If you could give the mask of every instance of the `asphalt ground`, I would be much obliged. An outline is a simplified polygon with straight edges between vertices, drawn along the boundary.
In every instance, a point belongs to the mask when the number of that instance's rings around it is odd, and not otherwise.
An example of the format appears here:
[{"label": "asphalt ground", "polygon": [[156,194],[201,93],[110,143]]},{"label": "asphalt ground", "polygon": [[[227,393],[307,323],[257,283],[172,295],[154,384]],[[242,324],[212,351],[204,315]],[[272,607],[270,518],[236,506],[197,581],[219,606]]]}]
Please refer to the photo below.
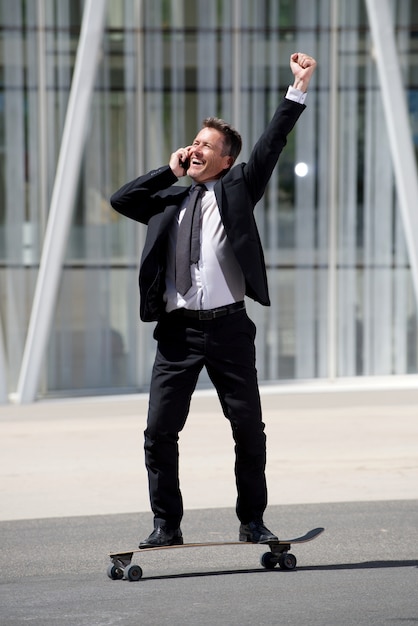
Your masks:
[{"label": "asphalt ground", "polygon": [[[151,528],[142,446],[147,396],[133,396],[47,401],[25,406],[0,406],[0,626],[41,625],[101,625],[126,623],[145,625],[212,625],[289,624],[301,625],[418,624],[418,388],[413,387],[323,391],[317,388],[310,393],[270,388],[261,390],[268,442],[269,507],[264,520],[280,537],[301,535],[313,527],[324,526],[326,532],[312,542],[291,548],[298,561],[296,571],[264,570],[258,561],[265,549],[258,545],[201,548],[148,552],[136,557],[145,574],[139,582],[111,581],[106,574],[109,552],[134,548]],[[190,417],[181,439],[181,478],[186,511],[182,526],[185,541],[237,540],[238,526],[234,511],[233,448],[228,425],[213,393],[198,393],[193,401]]]},{"label": "asphalt ground", "polygon": [[[258,561],[265,549],[259,545],[184,549],[149,552],[134,557],[143,569],[143,578],[137,582],[109,579],[106,574],[109,551],[135,547],[138,538],[149,526],[151,517],[146,513],[1,522],[0,527],[2,541],[1,624],[9,626],[40,625],[106,625],[129,624],[149,626],[217,625],[236,626],[282,624],[323,626],[352,625],[412,625],[418,623],[418,533],[416,501],[367,502],[276,506],[270,507],[267,520],[271,526],[286,533],[302,533],[313,526],[324,525],[326,532],[310,543],[293,546],[292,553],[299,559],[296,570],[264,570]],[[182,526],[188,540],[236,540],[237,526],[233,509],[221,509],[188,511]]]}]

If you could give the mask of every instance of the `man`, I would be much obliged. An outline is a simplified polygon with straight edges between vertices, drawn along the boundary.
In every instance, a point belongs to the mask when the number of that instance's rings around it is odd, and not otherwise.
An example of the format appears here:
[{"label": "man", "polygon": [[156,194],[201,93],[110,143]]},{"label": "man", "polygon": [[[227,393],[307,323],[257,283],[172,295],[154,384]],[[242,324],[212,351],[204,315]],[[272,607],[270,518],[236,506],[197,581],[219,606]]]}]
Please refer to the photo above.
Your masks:
[{"label": "man", "polygon": [[[235,443],[235,470],[237,493],[236,513],[240,522],[239,541],[261,543],[278,538],[264,525],[263,516],[268,501],[265,475],[266,445],[255,363],[255,326],[246,314],[244,300],[245,294],[265,306],[270,305],[264,259],[253,213],[255,205],[263,195],[286,139],[305,107],[304,102],[308,85],[316,65],[314,58],[302,53],[294,53],[289,60],[294,82],[279,106],[271,122],[254,147],[248,162],[232,167],[241,149],[241,135],[222,120],[208,117],[192,144],[173,152],[168,165],[152,171],[123,186],[111,199],[112,208],[128,217],[149,226],[140,266],[139,283],[141,299],[140,314],[143,321],[158,321],[154,334],[157,348],[150,389],[148,419],[145,434],[145,460],[148,473],[151,507],[154,514],[154,530],[139,546],[144,547],[183,544],[180,523],[184,513],[178,473],[178,436],[185,424],[192,396],[200,371],[205,366],[218,394],[224,414],[230,422]],[[190,187],[173,185],[187,173],[193,181],[193,205],[189,202]],[[198,200],[195,208],[194,199],[201,194],[201,209]]]}]

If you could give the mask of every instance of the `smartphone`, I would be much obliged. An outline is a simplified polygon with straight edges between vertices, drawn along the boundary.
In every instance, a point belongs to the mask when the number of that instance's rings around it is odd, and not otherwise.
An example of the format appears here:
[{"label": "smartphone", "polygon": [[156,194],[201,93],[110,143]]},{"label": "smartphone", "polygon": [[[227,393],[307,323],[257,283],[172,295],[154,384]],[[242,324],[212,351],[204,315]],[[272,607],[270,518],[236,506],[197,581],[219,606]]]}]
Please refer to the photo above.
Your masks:
[{"label": "smartphone", "polygon": [[185,160],[180,160],[180,164],[182,168],[183,168],[186,172],[189,167],[190,163],[190,161],[187,157]]}]

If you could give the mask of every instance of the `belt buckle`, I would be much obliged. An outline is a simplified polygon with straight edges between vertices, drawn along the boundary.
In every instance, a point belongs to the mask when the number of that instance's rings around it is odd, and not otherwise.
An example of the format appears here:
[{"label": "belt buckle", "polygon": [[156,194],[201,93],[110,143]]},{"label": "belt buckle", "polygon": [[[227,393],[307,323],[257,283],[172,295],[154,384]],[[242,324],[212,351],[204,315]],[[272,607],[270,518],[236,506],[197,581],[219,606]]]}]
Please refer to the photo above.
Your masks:
[{"label": "belt buckle", "polygon": [[214,312],[210,310],[200,310],[199,313],[199,317],[198,315],[199,320],[205,321],[206,320],[210,320],[214,318]]}]

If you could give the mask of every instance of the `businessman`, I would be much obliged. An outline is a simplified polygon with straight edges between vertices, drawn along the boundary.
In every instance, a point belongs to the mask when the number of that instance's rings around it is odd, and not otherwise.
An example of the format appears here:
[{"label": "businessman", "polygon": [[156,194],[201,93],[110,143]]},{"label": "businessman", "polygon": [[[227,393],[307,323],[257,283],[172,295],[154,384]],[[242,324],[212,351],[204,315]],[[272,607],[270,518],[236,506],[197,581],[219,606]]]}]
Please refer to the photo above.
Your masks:
[{"label": "businessman", "polygon": [[[307,89],[317,62],[305,53],[294,53],[289,60],[294,82],[280,103],[270,123],[255,145],[247,162],[234,165],[241,149],[241,137],[235,129],[219,118],[207,118],[192,144],[178,149],[171,156],[168,164],[128,183],[112,195],[111,204],[115,210],[127,217],[147,225],[147,234],[139,271],[140,314],[142,321],[158,321],[154,333],[157,347],[150,388],[149,405],[144,447],[154,528],[149,536],[139,543],[141,548],[183,544],[183,538],[180,526],[183,514],[183,504],[179,481],[178,460],[178,439],[187,419],[191,398],[201,371],[204,366],[217,391],[224,415],[229,420],[235,445],[236,511],[240,523],[239,541],[262,543],[278,538],[265,525],[263,517],[267,505],[266,466],[266,440],[262,418],[255,360],[255,325],[247,315],[244,301],[245,295],[266,306],[270,305],[264,257],[254,217],[254,208],[261,198],[289,134],[303,111]],[[175,185],[186,174],[192,179],[192,187]],[[210,453],[202,440],[202,454]]]}]

